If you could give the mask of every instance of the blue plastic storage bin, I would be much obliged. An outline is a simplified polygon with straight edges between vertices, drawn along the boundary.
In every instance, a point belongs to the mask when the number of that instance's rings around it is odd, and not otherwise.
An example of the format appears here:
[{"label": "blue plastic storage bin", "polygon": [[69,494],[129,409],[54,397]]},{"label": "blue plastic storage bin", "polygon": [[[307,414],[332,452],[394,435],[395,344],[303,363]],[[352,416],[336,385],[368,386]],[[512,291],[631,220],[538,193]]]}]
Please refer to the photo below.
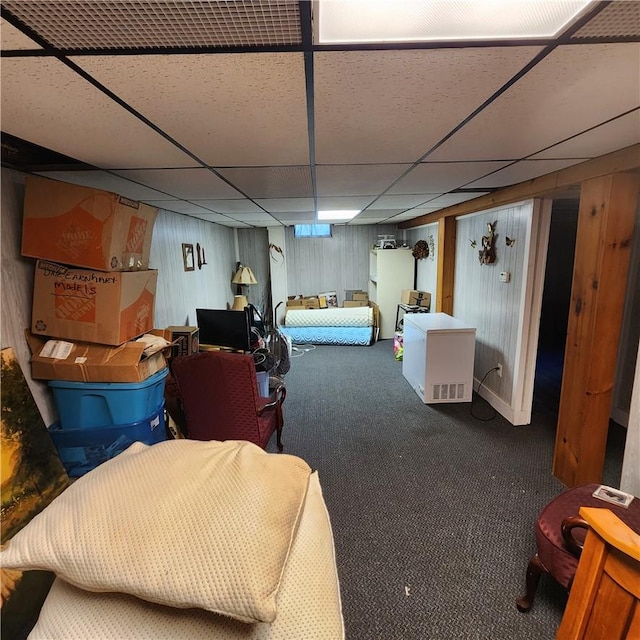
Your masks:
[{"label": "blue plastic storage bin", "polygon": [[131,383],[110,383],[76,382],[53,380],[48,383],[53,392],[54,399],[58,412],[61,429],[79,429],[109,427],[134,423],[143,420],[155,412],[164,401],[164,384],[169,370],[165,368],[141,382]]},{"label": "blue plastic storage bin", "polygon": [[154,444],[167,439],[164,415],[164,403],[154,413],[143,420],[128,424],[102,428],[86,429],[62,429],[59,423],[55,423],[48,429],[56,448],[69,477],[77,477],[83,475],[105,461],[117,455],[137,441],[147,444]]}]

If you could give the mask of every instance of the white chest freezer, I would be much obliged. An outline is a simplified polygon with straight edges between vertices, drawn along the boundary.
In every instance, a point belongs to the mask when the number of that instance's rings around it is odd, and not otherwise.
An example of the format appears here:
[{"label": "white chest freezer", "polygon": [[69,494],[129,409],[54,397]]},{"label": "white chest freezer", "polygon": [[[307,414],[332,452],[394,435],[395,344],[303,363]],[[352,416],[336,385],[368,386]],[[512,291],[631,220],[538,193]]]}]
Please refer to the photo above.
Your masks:
[{"label": "white chest freezer", "polygon": [[424,403],[470,402],[472,399],[476,328],[445,313],[429,313],[427,314],[405,314],[404,319],[403,353],[402,370],[404,376]]}]

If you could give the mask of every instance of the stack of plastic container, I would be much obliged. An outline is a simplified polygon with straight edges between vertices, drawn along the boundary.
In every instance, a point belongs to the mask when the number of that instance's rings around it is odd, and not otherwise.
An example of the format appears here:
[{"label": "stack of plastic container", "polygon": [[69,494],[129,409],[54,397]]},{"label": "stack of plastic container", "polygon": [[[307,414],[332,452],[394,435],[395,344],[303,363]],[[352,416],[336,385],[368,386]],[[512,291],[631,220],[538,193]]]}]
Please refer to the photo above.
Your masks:
[{"label": "stack of plastic container", "polygon": [[48,379],[60,420],[50,427],[50,433],[69,475],[79,476],[122,451],[136,441],[152,444],[166,439],[164,412],[164,386],[168,371],[163,355],[156,353],[154,359],[146,359],[141,345],[132,346],[131,341],[153,330],[153,322],[157,271],[148,269],[151,238],[157,209],[111,193],[34,176],[26,178],[22,254],[36,259],[30,347],[33,341],[39,343],[32,360],[32,378]]}]

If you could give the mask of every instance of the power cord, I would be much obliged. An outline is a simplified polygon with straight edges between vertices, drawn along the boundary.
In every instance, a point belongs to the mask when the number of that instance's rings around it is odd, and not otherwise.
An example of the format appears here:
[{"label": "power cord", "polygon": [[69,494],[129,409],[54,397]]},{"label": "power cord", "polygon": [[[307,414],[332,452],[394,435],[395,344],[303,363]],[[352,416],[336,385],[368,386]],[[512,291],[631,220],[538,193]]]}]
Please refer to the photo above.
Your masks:
[{"label": "power cord", "polygon": [[[485,400],[486,404],[490,406],[494,413],[489,417],[484,418],[474,414],[473,409],[475,400],[472,401],[469,411],[470,415],[476,419],[483,422],[487,422],[494,419],[497,415],[497,411]],[[479,383],[477,392],[477,396],[480,397],[479,393],[487,376],[494,371],[500,370],[498,369],[500,368],[496,366],[487,371]]]}]

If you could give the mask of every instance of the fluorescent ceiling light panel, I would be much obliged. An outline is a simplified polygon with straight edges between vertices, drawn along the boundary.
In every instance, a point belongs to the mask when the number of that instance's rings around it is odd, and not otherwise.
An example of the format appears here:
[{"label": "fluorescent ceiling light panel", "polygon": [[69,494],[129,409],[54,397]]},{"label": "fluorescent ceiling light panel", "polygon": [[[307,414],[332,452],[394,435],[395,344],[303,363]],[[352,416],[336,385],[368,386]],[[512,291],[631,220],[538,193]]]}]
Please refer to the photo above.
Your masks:
[{"label": "fluorescent ceiling light panel", "polygon": [[321,211],[319,210],[317,216],[318,220],[350,220],[360,213],[360,210],[329,210]]},{"label": "fluorescent ceiling light panel", "polygon": [[463,40],[491,40],[544,38],[556,35],[579,16],[594,0],[317,0],[318,44],[414,42]]}]

